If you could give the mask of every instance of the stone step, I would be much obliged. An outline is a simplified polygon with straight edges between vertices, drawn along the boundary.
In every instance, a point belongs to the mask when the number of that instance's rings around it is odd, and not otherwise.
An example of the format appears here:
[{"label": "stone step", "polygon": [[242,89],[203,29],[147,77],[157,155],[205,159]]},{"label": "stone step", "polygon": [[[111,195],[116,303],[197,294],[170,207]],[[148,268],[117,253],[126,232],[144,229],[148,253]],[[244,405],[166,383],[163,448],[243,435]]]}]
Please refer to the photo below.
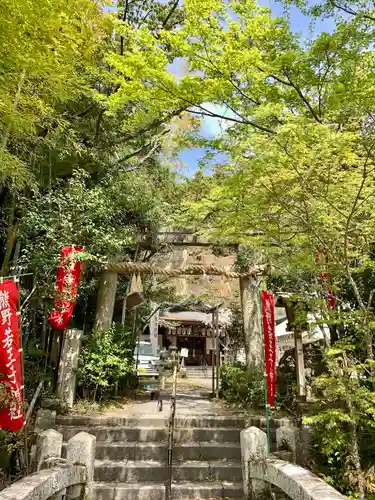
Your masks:
[{"label": "stone step", "polygon": [[[67,441],[80,432],[87,432],[95,436],[98,442],[112,443],[113,442],[167,442],[168,430],[166,427],[160,428],[154,427],[132,428],[120,426],[57,426],[57,431],[63,435],[63,441]],[[232,442],[239,443],[240,439],[240,429],[231,427],[215,428],[205,428],[178,428],[174,430],[174,443],[204,442],[208,441],[215,442]]]},{"label": "stone step", "polygon": [[209,368],[207,371],[205,371],[201,369],[195,369],[193,370],[189,369],[185,372],[187,377],[188,377],[192,375],[196,375],[200,377],[201,378],[212,378],[212,372]]},{"label": "stone step", "polygon": [[[57,425],[66,426],[109,426],[107,427],[121,426],[133,428],[140,427],[168,427],[169,417],[164,416],[132,417],[118,417],[96,416],[92,417],[86,416],[73,415],[71,416],[58,416],[56,420]],[[245,428],[245,417],[221,416],[204,416],[202,417],[175,417],[175,428],[216,427],[237,427],[241,429]]]},{"label": "stone step", "polygon": [[[94,500],[165,500],[165,485],[156,483],[146,483],[142,484],[134,483],[100,483],[98,482],[94,484]],[[172,483],[172,496],[173,500],[177,500],[200,499],[205,500],[217,498],[217,499],[232,498],[244,498],[243,487],[242,482],[215,482],[206,481],[199,483]]]},{"label": "stone step", "polygon": [[185,367],[185,372],[187,375],[192,374],[200,374],[201,376],[210,375],[211,375],[212,378],[212,371],[211,367],[208,367],[205,371],[203,368],[195,367]]},{"label": "stone step", "polygon": [[[102,443],[97,443],[96,450],[96,458],[99,460],[155,460],[167,462],[167,458],[168,448],[166,443],[128,443],[114,443],[110,444]],[[241,458],[240,445],[236,443],[221,443],[201,442],[199,443],[190,443],[175,445],[173,449],[173,458],[175,461],[188,460],[236,460],[240,461]]]},{"label": "stone step", "polygon": [[208,366],[206,370],[200,367],[185,367],[185,372],[187,375],[192,374],[200,374],[201,376],[210,375],[212,378],[212,368]]},{"label": "stone step", "polygon": [[[167,464],[156,461],[100,461],[96,460],[95,467],[94,480],[106,482],[138,482],[142,483],[146,481],[151,482],[165,482],[168,478],[168,468]],[[211,481],[240,481],[242,477],[242,470],[239,462],[224,461],[188,461],[179,463],[173,465],[173,470],[172,477],[174,481],[186,481],[190,482]]]}]

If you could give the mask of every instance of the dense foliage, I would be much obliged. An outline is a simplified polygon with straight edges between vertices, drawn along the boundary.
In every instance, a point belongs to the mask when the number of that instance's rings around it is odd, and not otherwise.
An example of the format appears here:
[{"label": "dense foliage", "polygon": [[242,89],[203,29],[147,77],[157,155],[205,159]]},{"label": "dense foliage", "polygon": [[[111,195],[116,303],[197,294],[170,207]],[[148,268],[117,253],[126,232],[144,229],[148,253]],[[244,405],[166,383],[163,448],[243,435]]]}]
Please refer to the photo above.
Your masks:
[{"label": "dense foliage", "polygon": [[263,372],[254,367],[249,369],[246,365],[236,362],[237,363],[224,365],[221,370],[221,384],[220,388],[221,394],[225,401],[239,408],[250,408],[255,409],[264,408],[264,387]]},{"label": "dense foliage", "polygon": [[134,346],[133,333],[123,328],[114,326],[109,332],[97,332],[93,331],[85,340],[80,354],[79,369],[78,373],[80,393],[83,397],[95,400],[102,400],[107,397],[108,398],[114,395],[114,389],[118,387],[120,383],[123,386],[127,384],[130,388],[131,378],[134,373]]},{"label": "dense foliage", "polygon": [[353,494],[356,490],[365,498],[373,498],[375,477],[374,472],[375,460],[374,449],[372,445],[375,429],[374,419],[375,409],[375,396],[370,384],[366,382],[366,377],[370,372],[368,364],[358,363],[354,346],[337,343],[335,347],[331,348],[327,353],[328,372],[321,375],[315,379],[315,390],[323,392],[323,396],[319,401],[319,412],[311,417],[305,418],[305,422],[314,426],[320,468],[327,480],[347,494]]},{"label": "dense foliage", "polygon": [[[315,18],[328,17],[332,22],[331,31],[314,34],[309,42],[293,32],[287,18],[277,18],[251,0],[211,0],[203,4],[195,1],[186,2],[187,21],[180,32],[169,34],[169,38],[188,59],[192,73],[203,97],[202,103],[189,108],[192,112],[205,117],[215,117],[221,121],[223,132],[210,141],[191,132],[187,135],[192,142],[207,149],[207,172],[201,171],[189,182],[181,214],[182,221],[194,220],[201,233],[223,243],[235,241],[249,245],[259,252],[263,261],[270,263],[279,282],[273,291],[287,291],[294,295],[293,300],[304,302],[320,322],[330,325],[330,342],[354,336],[357,369],[367,362],[369,367],[358,381],[358,391],[371,390],[374,378],[373,351],[373,275],[374,187],[373,68],[375,53],[373,47],[374,7],[366,2],[321,2],[311,7],[309,2],[290,2]],[[345,456],[343,471],[352,478],[345,487],[336,475],[335,486],[364,499],[372,492],[360,477],[371,478],[372,455],[361,448],[360,433],[352,432],[339,454]],[[335,396],[335,405],[344,405],[349,388],[339,377],[340,361],[336,359],[330,389]],[[331,312],[326,299],[330,291],[336,295],[336,308]],[[330,424],[340,429],[340,415],[334,412],[330,416]],[[221,152],[222,163],[213,167],[210,160],[216,152]],[[332,401],[325,390],[321,391],[322,402]],[[374,419],[372,412],[364,412],[369,426]],[[350,417],[349,427],[360,424]],[[338,452],[337,443],[332,440],[332,449]],[[345,346],[342,354],[351,357]]]},{"label": "dense foliage", "polygon": [[[0,255],[2,276],[21,272],[20,297],[29,301],[22,311],[27,399],[42,377],[53,391],[58,360],[58,336],[48,327],[47,318],[54,292],[56,268],[61,247],[68,244],[84,245],[84,269],[73,324],[86,330],[79,373],[81,390],[98,399],[107,397],[118,384],[127,383],[131,374],[134,331],[144,328],[140,317],[131,317],[125,329],[114,328],[100,333],[92,331],[102,265],[111,260],[147,260],[165,250],[157,241],[158,229],[174,225],[195,226],[219,246],[233,241],[247,247],[239,253],[238,268],[245,269],[257,262],[271,263],[272,275],[267,284],[276,292],[286,292],[315,316],[317,324],[330,326],[324,348],[340,339],[344,344],[327,353],[326,373],[314,379],[320,407],[310,421],[316,428],[319,445],[329,458],[321,460],[324,473],[336,487],[363,500],[373,494],[373,451],[365,446],[374,428],[373,398],[375,370],[373,353],[374,311],[374,145],[374,5],[363,1],[283,1],[284,7],[298,8],[314,22],[329,18],[331,31],[314,33],[309,41],[292,31],[288,17],[276,17],[252,0],[159,0],[120,0],[114,10],[100,0],[51,1],[6,0],[0,13]],[[263,376],[256,370],[236,364],[222,368],[222,394],[231,404],[260,406],[263,399]],[[181,183],[169,165],[182,148],[201,146],[208,152],[194,177]],[[231,333],[232,348],[248,343],[235,305]],[[201,137],[200,120],[216,120],[222,131],[214,138]],[[147,301],[172,293],[153,279],[145,295]],[[124,278],[117,286],[122,299],[130,285]],[[114,318],[120,321],[123,303],[115,302]],[[335,310],[328,308],[328,293],[336,295]],[[285,369],[286,394],[294,384]],[[211,165],[216,153],[225,159],[219,164]],[[175,74],[178,63],[184,66],[183,74]]]},{"label": "dense foliage", "polygon": [[[100,398],[113,395],[113,388],[129,383],[133,369],[134,333],[131,328],[111,330],[100,336],[91,331],[95,314],[99,278],[103,264],[113,259],[130,260],[146,260],[160,251],[155,235],[160,226],[169,225],[180,188],[166,158],[161,156],[163,149],[175,150],[174,135],[180,124],[178,116],[185,109],[171,99],[165,100],[154,83],[155,78],[169,78],[167,63],[173,59],[170,46],[160,44],[161,32],[171,30],[183,20],[183,13],[176,3],[156,0],[124,2],[119,1],[116,10],[99,0],[57,1],[52,3],[45,0],[15,2],[11,0],[2,4],[0,19],[0,154],[2,167],[0,174],[0,256],[2,277],[21,273],[19,288],[23,304],[21,317],[25,368],[25,399],[30,401],[40,380],[45,380],[45,392],[54,392],[58,367],[61,335],[49,327],[47,320],[55,292],[56,272],[61,248],[68,244],[84,245],[85,251],[80,256],[85,262],[75,311],[70,326],[84,329],[84,339],[79,372],[79,392],[85,386],[86,396]],[[18,474],[20,461],[14,454],[22,435],[13,440],[7,434],[3,440],[1,467],[7,473]],[[118,288],[121,298],[128,290],[128,280],[121,279]],[[121,320],[122,300],[115,303],[114,318]],[[15,471],[6,466],[8,459],[18,466]],[[154,289],[145,299],[159,297]],[[170,292],[163,284],[162,294]]]}]

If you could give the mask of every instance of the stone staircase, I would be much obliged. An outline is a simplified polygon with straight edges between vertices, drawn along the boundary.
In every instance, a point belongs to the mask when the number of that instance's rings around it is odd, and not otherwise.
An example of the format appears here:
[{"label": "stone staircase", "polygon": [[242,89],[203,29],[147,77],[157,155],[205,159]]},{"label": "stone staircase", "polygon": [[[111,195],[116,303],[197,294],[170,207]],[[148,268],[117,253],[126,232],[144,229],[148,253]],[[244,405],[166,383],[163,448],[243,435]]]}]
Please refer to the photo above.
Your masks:
[{"label": "stone staircase", "polygon": [[[131,417],[110,417],[60,416],[57,420],[57,430],[63,434],[64,442],[79,432],[86,431],[97,437],[95,471],[94,500],[165,500],[165,485],[168,476],[167,455],[168,418],[164,415],[158,416],[155,408],[155,415]],[[240,459],[240,432],[244,426],[244,420],[238,417],[218,416],[208,416],[198,417],[176,417],[174,435],[172,500],[189,499],[243,498],[242,473]]]},{"label": "stone staircase", "polygon": [[202,379],[206,378],[210,380],[212,379],[212,367],[210,366],[189,366],[185,367],[186,374],[188,379]]}]

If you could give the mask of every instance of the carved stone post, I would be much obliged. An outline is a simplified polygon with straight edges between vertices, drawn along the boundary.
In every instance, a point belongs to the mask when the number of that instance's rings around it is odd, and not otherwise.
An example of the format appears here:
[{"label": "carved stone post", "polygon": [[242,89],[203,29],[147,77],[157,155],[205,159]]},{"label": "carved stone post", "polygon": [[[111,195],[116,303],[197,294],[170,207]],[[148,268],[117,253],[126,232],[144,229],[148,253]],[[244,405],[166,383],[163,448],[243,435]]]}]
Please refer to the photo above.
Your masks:
[{"label": "carved stone post", "polygon": [[250,473],[251,461],[254,459],[264,458],[268,456],[267,435],[257,427],[249,427],[241,432],[240,436],[241,450],[241,456],[243,479],[244,492],[245,500],[255,500],[259,498],[270,498],[268,490],[268,486],[266,482],[261,480],[250,479]]},{"label": "carved stone post", "polygon": [[44,468],[46,460],[52,458],[61,458],[62,442],[63,438],[62,434],[52,429],[47,429],[49,430],[44,431],[38,435],[36,447],[36,470],[38,471]]},{"label": "carved stone post", "polygon": [[242,304],[245,343],[246,357],[246,362],[248,367],[255,365],[261,367],[262,365],[262,344],[263,340],[260,323],[258,297],[258,285],[252,277],[241,277],[240,280],[241,306]]},{"label": "carved stone post", "polygon": [[82,465],[86,467],[87,475],[87,481],[85,485],[81,485],[73,486],[67,489],[67,500],[80,499],[93,500],[93,484],[95,459],[96,443],[96,437],[85,432],[80,432],[68,441],[67,452],[67,463],[71,465]]},{"label": "carved stone post", "polygon": [[[38,435],[36,447],[36,467],[37,471],[55,466],[61,457],[62,445],[63,438],[62,434],[52,429],[49,429]],[[62,500],[65,494],[65,488],[51,497],[51,500]]]},{"label": "carved stone post", "polygon": [[72,408],[75,400],[76,380],[76,371],[78,367],[79,354],[83,333],[81,330],[75,329],[70,329],[65,332],[60,360],[57,387],[57,395],[68,408]]}]

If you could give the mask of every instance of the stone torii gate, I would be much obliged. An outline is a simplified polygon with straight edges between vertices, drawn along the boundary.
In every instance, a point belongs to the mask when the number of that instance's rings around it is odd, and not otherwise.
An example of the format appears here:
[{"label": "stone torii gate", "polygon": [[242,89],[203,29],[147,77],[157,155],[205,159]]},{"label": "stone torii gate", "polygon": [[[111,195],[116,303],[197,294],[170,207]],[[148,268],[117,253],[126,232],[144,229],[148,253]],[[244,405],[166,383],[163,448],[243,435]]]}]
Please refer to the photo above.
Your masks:
[{"label": "stone torii gate", "polygon": [[222,276],[232,279],[239,279],[244,325],[247,365],[253,364],[260,365],[262,361],[262,334],[259,319],[258,289],[261,279],[268,273],[268,266],[264,265],[257,266],[245,272],[240,272],[228,267],[196,265],[196,264],[177,269],[168,269],[148,263],[138,262],[125,262],[121,263],[110,263],[105,265],[101,274],[94,327],[97,331],[108,331],[112,324],[118,278],[119,274],[130,276],[136,274],[160,275],[165,277],[196,276]]}]

